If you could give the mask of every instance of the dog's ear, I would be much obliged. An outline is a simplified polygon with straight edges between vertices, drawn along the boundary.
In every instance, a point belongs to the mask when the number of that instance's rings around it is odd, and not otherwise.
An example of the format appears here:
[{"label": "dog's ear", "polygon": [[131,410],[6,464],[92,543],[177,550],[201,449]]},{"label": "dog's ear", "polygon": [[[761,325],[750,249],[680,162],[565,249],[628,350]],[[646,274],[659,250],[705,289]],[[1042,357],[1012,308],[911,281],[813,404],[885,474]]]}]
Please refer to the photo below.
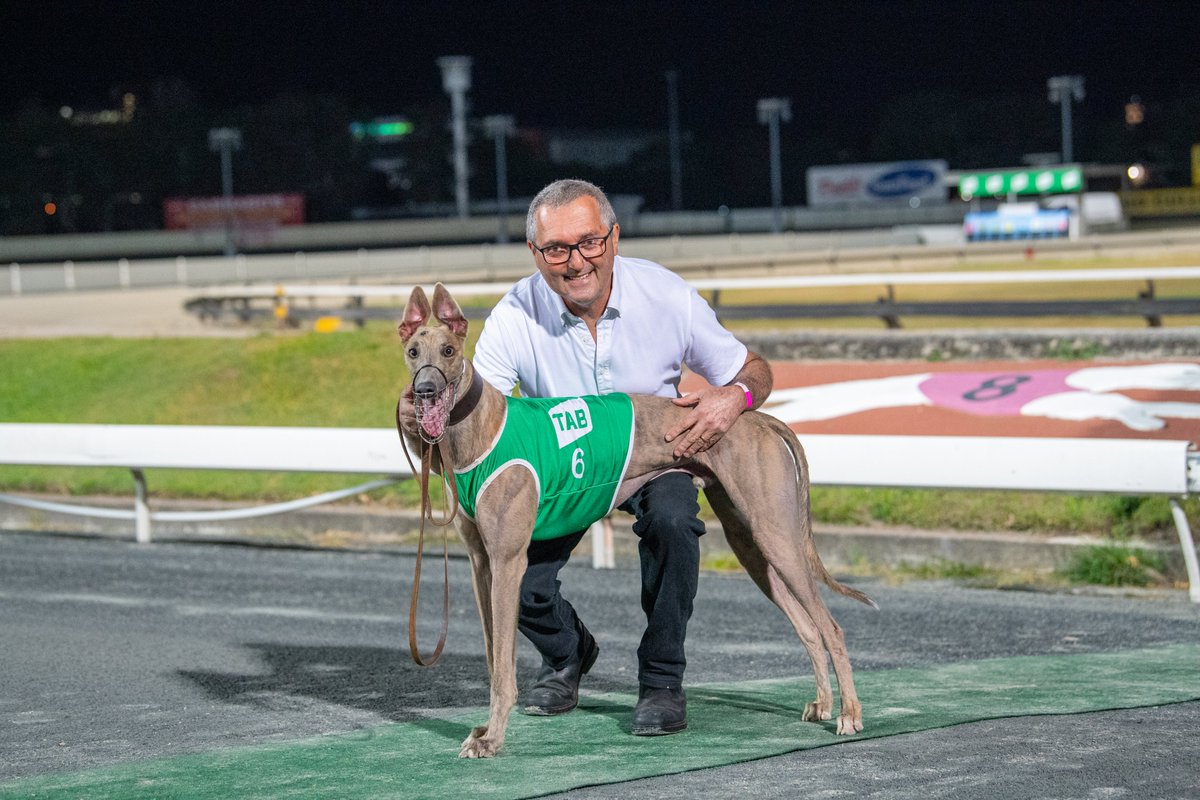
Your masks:
[{"label": "dog's ear", "polygon": [[448,326],[458,337],[466,337],[468,323],[459,306],[442,283],[438,282],[435,287],[433,301],[434,313],[437,319]]},{"label": "dog's ear", "polygon": [[431,308],[425,293],[420,286],[416,286],[413,290],[404,311],[403,319],[397,328],[402,342],[406,342],[429,318],[431,314]]}]

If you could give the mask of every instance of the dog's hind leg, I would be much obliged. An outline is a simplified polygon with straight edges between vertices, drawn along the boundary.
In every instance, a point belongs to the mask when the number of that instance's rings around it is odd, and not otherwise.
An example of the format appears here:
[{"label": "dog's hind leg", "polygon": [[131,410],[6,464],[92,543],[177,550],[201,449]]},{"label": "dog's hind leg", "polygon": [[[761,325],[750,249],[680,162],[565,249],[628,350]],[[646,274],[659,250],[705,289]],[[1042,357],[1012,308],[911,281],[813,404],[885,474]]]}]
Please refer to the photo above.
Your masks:
[{"label": "dog's hind leg", "polygon": [[[870,604],[868,597],[836,581],[826,570],[813,544],[807,463],[795,435],[775,419],[766,416],[753,418],[760,426],[720,444],[735,445],[716,450],[710,462],[712,471],[728,494],[730,503],[743,517],[754,547],[771,568],[767,573],[769,586],[772,572],[802,608],[816,628],[832,661],[842,702],[837,727],[839,734],[849,735],[862,730],[861,705],[854,686],[852,671],[842,629],[835,621],[819,591],[818,580],[835,590]],[[754,464],[753,480],[746,479],[747,466]],[[823,712],[818,698],[815,714]]]},{"label": "dog's hind leg", "polygon": [[776,570],[770,566],[756,545],[746,519],[733,505],[728,496],[718,484],[706,488],[706,495],[711,506],[721,522],[727,541],[735,555],[759,588],[788,618],[810,657],[816,686],[816,699],[806,704],[802,716],[803,721],[831,720],[833,702],[827,656],[820,633],[812,619],[783,582]]}]

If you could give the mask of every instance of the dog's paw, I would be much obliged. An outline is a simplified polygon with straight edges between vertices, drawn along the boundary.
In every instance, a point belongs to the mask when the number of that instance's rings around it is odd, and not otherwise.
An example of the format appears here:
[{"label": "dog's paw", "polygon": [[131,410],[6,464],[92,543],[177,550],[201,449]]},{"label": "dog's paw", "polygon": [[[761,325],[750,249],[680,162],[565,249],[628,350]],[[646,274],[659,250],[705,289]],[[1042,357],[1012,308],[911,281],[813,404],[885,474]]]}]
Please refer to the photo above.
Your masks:
[{"label": "dog's paw", "polygon": [[806,722],[817,722],[832,719],[831,707],[827,706],[822,709],[822,704],[818,701],[807,703],[803,711],[802,720]]},{"label": "dog's paw", "polygon": [[471,733],[464,741],[459,754],[459,758],[489,758],[495,756],[499,752],[503,739],[499,740],[487,737],[488,727],[480,726],[473,729]]},{"label": "dog's paw", "polygon": [[863,725],[860,717],[855,717],[845,714],[838,716],[837,735],[853,735],[863,730]]}]

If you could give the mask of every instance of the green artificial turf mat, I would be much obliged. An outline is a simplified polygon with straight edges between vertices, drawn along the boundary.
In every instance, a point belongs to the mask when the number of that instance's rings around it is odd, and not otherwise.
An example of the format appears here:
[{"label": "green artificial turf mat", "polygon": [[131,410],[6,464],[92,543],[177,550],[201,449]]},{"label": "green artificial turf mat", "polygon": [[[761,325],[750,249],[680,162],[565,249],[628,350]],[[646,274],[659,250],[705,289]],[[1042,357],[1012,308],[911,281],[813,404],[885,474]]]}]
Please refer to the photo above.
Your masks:
[{"label": "green artificial turf mat", "polygon": [[935,667],[862,672],[855,677],[864,707],[865,732],[852,737],[836,737],[833,723],[804,723],[799,716],[813,692],[811,677],[700,685],[689,688],[689,730],[678,735],[642,738],[628,734],[633,695],[584,693],[578,710],[562,717],[538,718],[513,713],[502,755],[482,762],[457,758],[459,747],[473,725],[484,723],[486,710],[294,742],[155,759],[78,772],[37,777],[0,786],[2,798],[221,798],[527,798],[580,787],[719,766],[806,749],[1003,717],[1062,714],[1151,706],[1200,699],[1200,645],[1174,645],[1126,652],[1006,658],[963,662]]}]

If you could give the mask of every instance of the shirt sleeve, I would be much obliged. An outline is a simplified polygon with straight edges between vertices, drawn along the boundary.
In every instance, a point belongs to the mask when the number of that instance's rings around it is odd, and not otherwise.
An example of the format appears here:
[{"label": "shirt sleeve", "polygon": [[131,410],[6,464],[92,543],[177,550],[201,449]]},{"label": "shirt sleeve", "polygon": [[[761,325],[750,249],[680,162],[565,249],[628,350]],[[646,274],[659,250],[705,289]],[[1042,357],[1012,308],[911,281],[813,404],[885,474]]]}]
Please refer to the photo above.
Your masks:
[{"label": "shirt sleeve", "polygon": [[695,289],[688,287],[689,297],[690,326],[688,346],[683,359],[688,367],[714,386],[722,386],[733,380],[744,365],[748,354],[748,349],[720,324],[714,311]]},{"label": "shirt sleeve", "polygon": [[510,395],[518,381],[517,359],[507,344],[515,340],[512,336],[507,335],[506,310],[503,303],[496,306],[486,319],[472,358],[473,365],[482,378],[505,395]]}]

